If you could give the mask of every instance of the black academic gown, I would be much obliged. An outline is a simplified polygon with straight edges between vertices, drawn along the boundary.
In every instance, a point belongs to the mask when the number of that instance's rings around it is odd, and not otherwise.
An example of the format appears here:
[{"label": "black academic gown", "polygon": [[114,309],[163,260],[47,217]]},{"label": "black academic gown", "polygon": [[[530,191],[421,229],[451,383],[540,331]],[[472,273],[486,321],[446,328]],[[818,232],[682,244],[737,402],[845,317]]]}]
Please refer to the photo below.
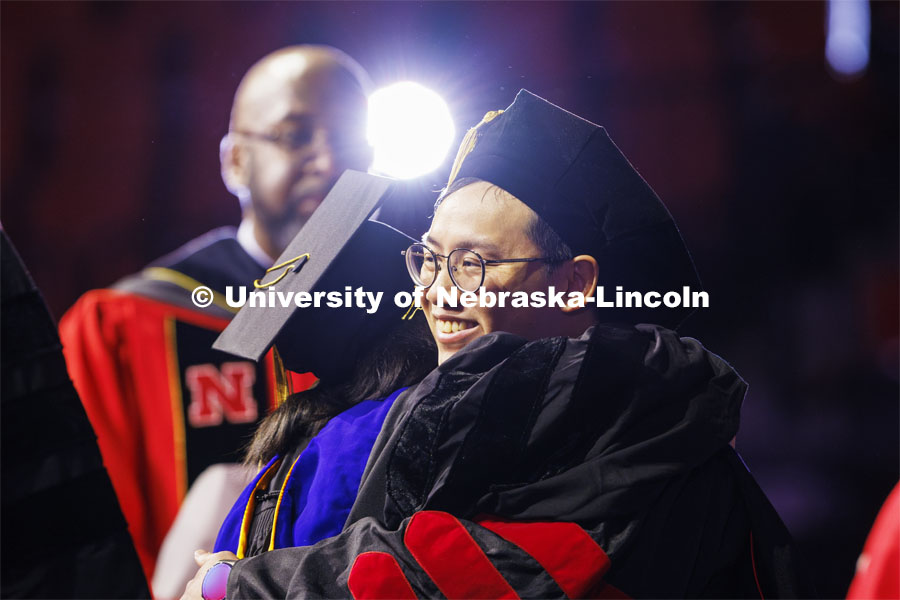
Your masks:
[{"label": "black academic gown", "polygon": [[95,435],[68,375],[56,328],[41,295],[5,232],[0,228],[0,410],[0,493],[0,598],[151,598],[150,593],[126,524],[98,448]]},{"label": "black academic gown", "polygon": [[237,563],[229,579],[228,597],[591,597],[796,597],[813,595],[798,573],[789,534],[729,442],[736,436],[746,384],[729,365],[695,341],[658,326],[596,326],[577,339],[555,338],[529,342],[505,333],[486,335],[449,360],[395,402],[370,458],[357,501],[342,534],[311,547],[278,550]]}]

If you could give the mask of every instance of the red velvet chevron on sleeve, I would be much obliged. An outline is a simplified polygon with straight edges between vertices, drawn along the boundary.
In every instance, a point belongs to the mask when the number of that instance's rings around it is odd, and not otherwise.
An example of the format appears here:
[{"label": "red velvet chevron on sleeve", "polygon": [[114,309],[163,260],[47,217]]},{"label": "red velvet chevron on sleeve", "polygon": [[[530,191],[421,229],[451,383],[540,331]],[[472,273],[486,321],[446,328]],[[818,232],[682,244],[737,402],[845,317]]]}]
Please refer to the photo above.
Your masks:
[{"label": "red velvet chevron on sleeve", "polygon": [[574,523],[558,522],[512,522],[490,519],[483,519],[475,522],[519,547],[534,558],[556,582],[569,598],[586,598],[596,588],[610,567],[610,560],[604,551],[581,527]]},{"label": "red velvet chevron on sleeve", "polygon": [[[411,517],[403,533],[403,545],[411,557],[442,594],[451,600],[458,599],[519,598],[518,594],[504,575],[494,564],[479,542],[483,536],[499,536],[505,544],[523,551],[533,558],[568,598],[630,598],[625,594],[602,580],[611,567],[610,558],[582,527],[572,522],[513,522],[487,517],[465,525],[449,513],[437,511],[421,511]],[[417,580],[415,573],[405,575],[394,556],[383,552],[364,552],[357,557],[351,570],[348,585],[355,600],[391,598],[415,598],[417,593],[422,594],[420,573]]]},{"label": "red velvet chevron on sleeve", "polygon": [[451,600],[456,598],[465,599],[519,598],[516,593],[488,558],[482,549],[458,520],[448,513],[435,511],[422,511],[414,515],[408,524],[404,538],[405,545],[416,560],[445,596]]},{"label": "red velvet chevron on sleeve", "polygon": [[384,552],[365,552],[356,557],[347,583],[354,600],[416,600],[417,597],[394,557]]}]

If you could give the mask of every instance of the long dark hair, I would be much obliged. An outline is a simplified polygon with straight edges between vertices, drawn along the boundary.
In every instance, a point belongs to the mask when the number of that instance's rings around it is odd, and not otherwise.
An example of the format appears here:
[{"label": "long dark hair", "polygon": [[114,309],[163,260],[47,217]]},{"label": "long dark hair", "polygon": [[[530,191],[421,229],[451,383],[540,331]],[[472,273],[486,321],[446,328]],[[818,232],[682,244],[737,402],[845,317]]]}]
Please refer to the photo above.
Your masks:
[{"label": "long dark hair", "polygon": [[292,394],[275,410],[262,420],[246,450],[245,464],[255,467],[268,462],[273,456],[287,454],[302,438],[316,435],[332,417],[367,399],[383,398],[400,388],[417,383],[437,365],[437,350],[425,320],[420,314],[408,321],[399,321],[396,327],[385,334],[383,341],[370,349],[359,358],[350,378],[339,383],[320,384],[312,389]]}]

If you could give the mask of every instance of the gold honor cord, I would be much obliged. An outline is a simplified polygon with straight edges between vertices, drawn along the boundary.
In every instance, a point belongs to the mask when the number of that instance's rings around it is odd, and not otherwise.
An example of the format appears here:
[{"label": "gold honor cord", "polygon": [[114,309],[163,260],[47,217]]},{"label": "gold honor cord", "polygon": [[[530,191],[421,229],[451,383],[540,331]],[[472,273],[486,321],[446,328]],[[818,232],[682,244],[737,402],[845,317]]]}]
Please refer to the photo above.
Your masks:
[{"label": "gold honor cord", "polygon": [[276,473],[283,460],[284,459],[280,458],[275,460],[258,481],[253,491],[249,496],[242,518],[238,546],[236,554],[239,559],[246,558],[246,553],[248,545],[250,528],[255,510],[257,492],[267,489],[268,483]]},{"label": "gold honor cord", "polygon": [[275,510],[273,515],[272,526],[268,550],[271,551],[275,549],[276,536],[278,519],[286,487],[291,479],[294,470],[300,460],[300,456],[297,456],[290,468],[287,475],[282,483],[276,502]]},{"label": "gold honor cord", "polygon": [[[310,258],[310,254],[306,253],[271,267],[265,271],[267,274],[278,270],[283,269],[282,273],[272,281],[264,284],[260,283],[260,279],[254,280],[253,284],[255,289],[263,289],[271,286],[277,283],[285,277],[290,272],[298,272],[302,267]],[[293,265],[298,262],[300,260],[299,264]],[[293,267],[289,268],[292,264]]]}]

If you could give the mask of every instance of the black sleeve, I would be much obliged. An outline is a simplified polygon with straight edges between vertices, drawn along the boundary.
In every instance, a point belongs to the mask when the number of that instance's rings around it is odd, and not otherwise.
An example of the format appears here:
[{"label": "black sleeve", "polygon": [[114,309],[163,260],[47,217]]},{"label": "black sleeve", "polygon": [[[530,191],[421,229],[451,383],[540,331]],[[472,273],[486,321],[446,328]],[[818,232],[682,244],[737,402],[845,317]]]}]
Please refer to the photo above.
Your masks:
[{"label": "black sleeve", "polygon": [[405,520],[397,530],[387,530],[371,518],[362,519],[337,536],[323,541],[313,546],[278,550],[237,562],[229,578],[227,598],[357,598],[476,597],[508,598],[517,597],[560,598],[620,594],[601,580],[610,566],[608,557],[583,529],[572,523],[519,523],[487,519],[474,522],[456,518],[446,512],[422,511]]}]

